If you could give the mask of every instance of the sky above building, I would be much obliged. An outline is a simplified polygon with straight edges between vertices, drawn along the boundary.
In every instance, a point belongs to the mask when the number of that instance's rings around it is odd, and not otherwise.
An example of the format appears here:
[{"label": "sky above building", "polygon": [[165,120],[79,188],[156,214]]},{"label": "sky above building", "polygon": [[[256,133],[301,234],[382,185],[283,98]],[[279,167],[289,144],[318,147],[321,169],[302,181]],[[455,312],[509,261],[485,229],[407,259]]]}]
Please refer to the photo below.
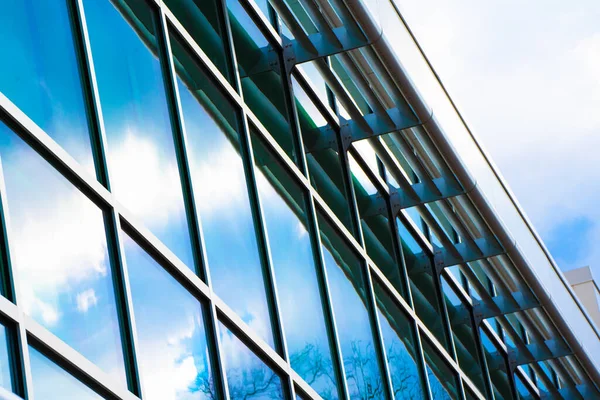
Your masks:
[{"label": "sky above building", "polygon": [[570,2],[551,0],[396,0],[407,21],[470,127],[493,159],[563,271],[590,264],[596,275],[600,275],[600,160],[598,156],[600,144],[600,3],[596,0],[581,0]]}]

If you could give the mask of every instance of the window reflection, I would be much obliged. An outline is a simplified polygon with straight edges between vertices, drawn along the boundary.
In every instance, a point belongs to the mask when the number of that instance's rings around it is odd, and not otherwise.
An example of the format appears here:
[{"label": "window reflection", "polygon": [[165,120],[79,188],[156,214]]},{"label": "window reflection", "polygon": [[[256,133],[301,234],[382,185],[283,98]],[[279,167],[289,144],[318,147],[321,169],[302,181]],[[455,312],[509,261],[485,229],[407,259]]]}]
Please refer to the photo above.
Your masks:
[{"label": "window reflection", "polygon": [[329,286],[335,315],[336,323],[343,359],[348,389],[351,398],[370,398],[383,399],[385,395],[376,355],[376,350],[367,309],[361,262],[358,258],[336,233],[323,216],[319,215],[323,255],[329,282]]},{"label": "window reflection", "polygon": [[396,305],[388,294],[377,281],[374,281],[375,291],[378,309],[378,315],[382,332],[385,350],[390,373],[395,400],[408,400],[425,398],[420,379],[419,372],[415,359],[415,348],[413,336],[413,329],[408,318]]},{"label": "window reflection", "polygon": [[254,222],[243,163],[240,153],[240,136],[237,130],[237,113],[228,101],[213,85],[202,69],[197,66],[177,37],[172,36],[171,41],[175,59],[180,66],[178,70],[178,85],[183,117],[188,140],[188,153],[196,205],[201,221],[210,272],[215,292],[248,324],[267,342],[273,346],[273,339],[268,305]]},{"label": "window reflection", "polygon": [[450,400],[458,398],[457,393],[457,378],[454,371],[450,369],[434,349],[432,345],[426,340],[422,340],[426,363],[426,367],[429,384],[432,396],[433,399]]},{"label": "window reflection", "polygon": [[0,91],[14,103],[95,177],[94,167],[81,79],[74,43],[72,27],[66,0],[8,0],[2,2],[2,12],[0,12],[0,47],[4,56],[0,65]]},{"label": "window reflection", "polygon": [[280,377],[266,365],[237,338],[226,326],[220,323],[220,341],[223,360],[225,367],[230,400],[283,400],[284,398]]},{"label": "window reflection", "polygon": [[14,265],[18,269],[21,288],[20,304],[27,314],[108,373],[126,383],[116,304],[102,211],[50,166],[34,151],[0,122],[0,153],[7,193],[8,213],[10,220],[9,244]]},{"label": "window reflection", "polygon": [[32,379],[34,395],[39,399],[48,400],[100,400],[102,397],[50,360],[44,355],[30,345],[29,350]]},{"label": "window reflection", "polygon": [[244,100],[264,126],[275,139],[292,160],[297,160],[290,121],[288,106],[284,93],[284,89],[287,85],[282,79],[284,72],[280,62],[280,55],[274,50],[278,46],[272,46],[238,0],[227,0],[229,18],[241,80]]},{"label": "window reflection", "polygon": [[9,339],[10,339],[8,329],[6,326],[0,324],[0,387],[1,387],[13,392],[17,389],[13,385],[12,373],[11,364],[11,355],[12,351],[10,351],[9,346],[11,346]]},{"label": "window reflection", "polygon": [[262,144],[259,137],[254,134],[253,139],[257,175],[257,182],[265,218],[280,306],[291,365],[323,398],[334,399],[338,397],[331,353],[314,259],[310,238],[306,224],[305,198],[303,192]]},{"label": "window reflection", "polygon": [[108,1],[86,0],[84,2],[108,145],[108,159],[113,189],[120,201],[131,211],[190,268],[194,267],[184,203],[160,63],[156,56],[156,42],[153,12],[143,0],[128,1],[128,9],[117,9]]},{"label": "window reflection", "polygon": [[127,235],[123,233],[125,253],[128,268],[138,340],[138,355],[142,376],[142,381],[147,399],[166,400],[189,399],[191,395],[198,399],[216,399],[217,395],[212,378],[203,315],[200,302],[191,295]]}]

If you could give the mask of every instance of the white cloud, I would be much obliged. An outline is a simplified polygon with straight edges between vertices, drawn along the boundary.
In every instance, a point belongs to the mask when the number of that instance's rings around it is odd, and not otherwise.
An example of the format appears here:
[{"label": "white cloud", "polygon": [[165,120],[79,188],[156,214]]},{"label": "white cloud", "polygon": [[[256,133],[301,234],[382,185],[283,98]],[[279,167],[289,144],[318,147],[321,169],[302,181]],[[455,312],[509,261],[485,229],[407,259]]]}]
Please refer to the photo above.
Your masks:
[{"label": "white cloud", "polygon": [[98,301],[95,291],[93,289],[89,289],[84,291],[77,294],[76,299],[77,309],[82,313],[86,313],[90,307],[97,305]]},{"label": "white cloud", "polygon": [[144,223],[149,224],[149,229],[166,226],[169,222],[170,218],[183,212],[183,206],[179,174],[176,159],[165,160],[161,154],[160,149],[156,143],[131,130],[127,130],[122,141],[118,143],[110,154],[110,164],[113,188],[119,199],[126,207],[143,219]]},{"label": "white cloud", "polygon": [[[542,236],[549,234],[563,222],[580,217],[600,221],[597,203],[600,196],[600,168],[596,150],[600,145],[600,28],[597,23],[600,13],[600,3],[589,0],[578,3],[537,0],[525,2],[516,0],[483,2],[474,0],[447,2],[439,0],[410,0],[401,2],[406,17],[433,64],[475,133],[489,151]],[[597,264],[600,271],[600,256],[590,242],[586,255],[573,262]],[[596,225],[589,237],[600,238],[600,223]]]}]

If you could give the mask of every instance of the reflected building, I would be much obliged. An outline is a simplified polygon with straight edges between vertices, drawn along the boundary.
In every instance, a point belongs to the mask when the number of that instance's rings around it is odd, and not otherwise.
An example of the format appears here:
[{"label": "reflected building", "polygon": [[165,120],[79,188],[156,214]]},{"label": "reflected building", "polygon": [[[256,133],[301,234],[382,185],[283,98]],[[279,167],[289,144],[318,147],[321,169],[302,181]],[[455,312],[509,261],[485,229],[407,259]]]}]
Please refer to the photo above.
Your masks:
[{"label": "reflected building", "polygon": [[600,335],[484,151],[463,120],[402,18],[399,0],[9,0],[0,5],[0,139],[0,398],[19,399],[271,400],[276,399],[477,399],[600,398]]}]

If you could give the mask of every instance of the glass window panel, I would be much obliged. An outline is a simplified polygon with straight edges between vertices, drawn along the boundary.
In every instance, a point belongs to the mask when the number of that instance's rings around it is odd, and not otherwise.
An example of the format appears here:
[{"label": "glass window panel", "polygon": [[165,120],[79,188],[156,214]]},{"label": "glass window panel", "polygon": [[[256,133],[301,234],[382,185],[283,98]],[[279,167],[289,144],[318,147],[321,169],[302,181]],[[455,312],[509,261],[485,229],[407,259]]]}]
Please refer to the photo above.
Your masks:
[{"label": "glass window panel", "polygon": [[112,188],[121,202],[130,210],[189,267],[193,269],[194,264],[179,172],[160,61],[156,56],[156,32],[152,9],[142,0],[129,0],[127,9],[118,9],[109,1],[84,0],[85,8],[108,144],[108,157]]},{"label": "glass window panel", "polygon": [[253,145],[255,157],[257,182],[268,233],[272,260],[283,322],[291,364],[304,380],[326,399],[336,399],[338,396],[331,352],[313,251],[307,225],[306,206],[304,193],[261,142],[257,135],[253,135]]},{"label": "glass window panel", "polygon": [[395,400],[408,400],[425,398],[417,364],[415,360],[415,346],[413,328],[407,317],[378,282],[374,279],[374,286],[378,310],[378,316],[383,337],[384,344],[394,395]]},{"label": "glass window panel", "polygon": [[253,112],[292,160],[297,160],[290,121],[289,112],[284,90],[287,85],[281,78],[284,74],[280,67],[281,61],[280,54],[273,50],[278,46],[272,46],[245,10],[238,0],[227,0],[231,28],[240,75],[244,99]]},{"label": "glass window panel", "polygon": [[[350,208],[346,196],[343,170],[337,144],[333,143],[332,148],[325,148],[309,152],[306,156],[311,182],[322,198],[326,201],[328,205],[347,228],[352,231]],[[327,122],[314,103],[293,76],[292,81],[295,99],[295,103],[304,144],[308,150],[319,140],[322,135],[320,131],[327,126]]]},{"label": "glass window panel", "polygon": [[329,287],[335,315],[336,323],[350,398],[357,398],[384,399],[385,393],[377,359],[373,333],[367,309],[367,302],[362,274],[363,263],[346,244],[323,216],[319,214],[319,224],[321,232],[322,249],[328,277]]},{"label": "glass window panel", "polygon": [[[457,386],[457,378],[454,371],[445,363],[427,339],[422,340],[426,362],[427,372],[432,398],[436,400],[449,400],[458,399]],[[421,335],[422,339],[425,335]]]},{"label": "glass window panel", "polygon": [[226,326],[220,323],[220,343],[223,359],[229,392],[229,396],[231,400],[245,400],[249,399],[258,400],[284,400],[284,395],[282,387],[281,378],[241,342]]},{"label": "glass window panel", "polygon": [[222,299],[269,344],[274,345],[266,291],[250,199],[248,194],[247,179],[240,151],[240,139],[236,110],[216,88],[206,74],[190,58],[176,36],[171,37],[175,59],[183,60],[184,69],[178,70],[178,85],[184,122],[188,140],[188,153],[197,210],[200,216],[212,283],[218,296]]},{"label": "glass window panel", "polygon": [[[365,171],[361,167],[352,155],[349,155],[350,165],[353,178],[354,190],[361,220],[361,225],[367,252],[371,258],[402,295],[406,297],[406,290],[403,281],[404,274],[401,271],[401,264],[397,261],[389,216],[391,215],[387,202],[383,203],[387,196],[378,190]],[[372,212],[374,206],[373,201],[378,197],[386,209],[382,213]]]},{"label": "glass window panel", "polygon": [[[447,309],[450,316],[451,326],[454,345],[458,359],[459,364],[463,370],[471,380],[481,391],[485,391],[483,372],[478,353],[480,346],[475,336],[474,326],[471,315],[472,311],[471,307],[465,304],[459,296],[450,285],[444,276],[441,281]],[[469,311],[468,318],[459,320],[452,317],[459,309],[465,309]]]},{"label": "glass window panel", "polygon": [[2,11],[0,15],[0,47],[4,56],[0,65],[0,91],[21,109],[29,117],[90,172],[95,176],[93,159],[81,77],[74,44],[72,25],[66,0],[10,0],[2,2]]},{"label": "glass window panel", "polygon": [[33,389],[34,394],[38,399],[51,400],[99,400],[103,398],[53,362],[44,355],[30,345],[29,350]]},{"label": "glass window panel", "polygon": [[224,20],[224,16],[220,0],[165,0],[165,3],[185,29],[225,77],[234,82],[231,69],[230,70],[229,50],[225,44],[227,36]]},{"label": "glass window panel", "polygon": [[11,357],[12,352],[10,347],[13,347],[11,342],[15,339],[10,335],[7,327],[1,324],[0,325],[0,387],[12,392],[13,392],[17,389],[14,385]]},{"label": "glass window panel", "polygon": [[140,365],[142,381],[147,399],[167,400],[172,399],[211,399],[218,398],[213,382],[208,350],[202,307],[198,300],[189,293],[131,238],[123,233],[122,235],[127,263],[138,339],[138,361]]},{"label": "glass window panel", "polygon": [[21,293],[21,305],[27,314],[108,373],[125,383],[124,363],[116,304],[102,211],[47,163],[4,124],[0,123],[0,156],[3,168],[10,221],[9,244],[14,265],[18,268]]},{"label": "glass window panel", "polygon": [[480,328],[479,331],[490,376],[493,386],[495,399],[498,400],[508,399],[512,398],[510,384],[506,370],[506,362],[504,358],[499,355],[504,353],[502,350],[498,349],[484,329]]},{"label": "glass window panel", "polygon": [[325,105],[329,107],[330,105],[329,97],[327,93],[327,87],[325,81],[323,77],[316,66],[315,61],[310,61],[301,64],[298,68],[303,70],[307,77],[311,85],[312,89],[314,89],[317,94],[320,101]]}]

